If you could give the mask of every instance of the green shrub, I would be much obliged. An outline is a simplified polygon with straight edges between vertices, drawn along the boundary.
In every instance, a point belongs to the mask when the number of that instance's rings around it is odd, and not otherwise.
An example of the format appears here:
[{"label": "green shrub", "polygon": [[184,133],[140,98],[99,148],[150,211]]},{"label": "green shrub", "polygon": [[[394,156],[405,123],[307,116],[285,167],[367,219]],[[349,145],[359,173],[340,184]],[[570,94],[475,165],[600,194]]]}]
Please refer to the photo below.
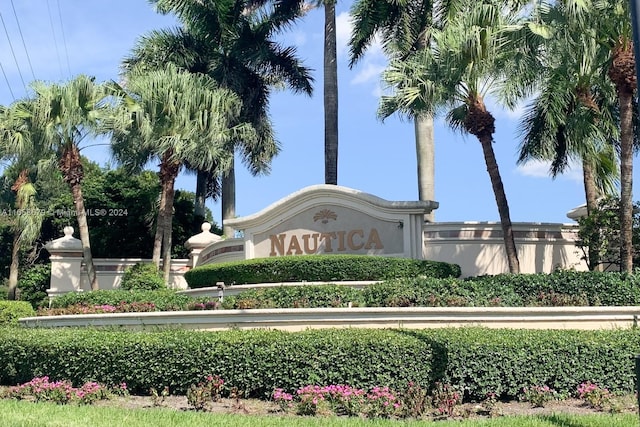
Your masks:
[{"label": "green shrub", "polygon": [[133,290],[129,291],[123,290],[101,290],[86,292],[75,292],[62,295],[52,300],[51,308],[63,308],[74,305],[109,305],[116,306],[120,303],[153,303],[158,311],[165,311],[180,310],[184,309],[191,300],[189,296],[178,294],[174,290],[165,289],[155,291]]},{"label": "green shrub", "polygon": [[46,292],[50,285],[51,272],[51,268],[50,264],[37,264],[20,271],[18,283],[18,291],[19,299],[23,301],[28,301],[35,308],[48,306],[49,298]]},{"label": "green shrub", "polygon": [[362,305],[362,292],[352,287],[329,284],[325,285],[282,286],[243,291],[228,302],[225,300],[224,308],[246,309],[251,308],[311,308],[334,307],[347,307],[351,302],[353,306]]},{"label": "green shrub", "polygon": [[150,263],[138,263],[126,269],[123,275],[120,288],[124,290],[156,290],[164,288],[165,286],[163,277],[154,264]]},{"label": "green shrub", "polygon": [[175,393],[185,393],[189,386],[201,381],[204,374],[219,375],[229,387],[237,387],[248,397],[268,398],[276,386],[290,392],[309,384],[347,384],[360,388],[386,385],[395,390],[403,390],[410,381],[430,389],[438,382],[450,385],[462,392],[466,401],[482,399],[490,392],[501,398],[514,398],[530,385],[546,385],[568,396],[584,381],[590,381],[613,391],[633,392],[635,379],[633,356],[640,353],[640,336],[636,330],[579,331],[575,330],[505,330],[477,328],[414,330],[321,329],[294,333],[268,330],[208,332],[178,330],[140,331],[75,329],[17,329],[5,327],[0,329],[0,354],[4,355],[0,369],[0,384],[9,385],[26,382],[34,377],[48,375],[52,380],[67,379],[78,385],[92,380],[113,386],[125,381],[133,393],[145,393],[152,388],[163,389],[166,385]]},{"label": "green shrub", "polygon": [[0,301],[0,325],[11,324],[17,324],[18,318],[29,317],[33,317],[36,313],[31,304],[25,301]]},{"label": "green shrub", "polygon": [[291,256],[255,259],[208,265],[194,268],[184,274],[190,288],[197,288],[213,286],[218,282],[223,282],[228,285],[237,284],[291,282],[308,281],[353,281],[382,280],[403,277],[459,277],[461,271],[458,265],[432,261],[374,256],[350,255],[311,255],[307,256]]},{"label": "green shrub", "polygon": [[[538,305],[549,305],[544,303],[561,294],[560,301],[564,299],[570,302],[582,301],[587,305],[596,306],[603,305],[610,306],[633,305],[640,305],[640,275],[614,272],[580,272],[568,270],[560,270],[549,274],[505,274],[493,276],[484,276],[466,279],[480,287],[493,290],[498,293],[508,289],[517,294],[525,306]],[[556,305],[568,305],[560,303]]]}]

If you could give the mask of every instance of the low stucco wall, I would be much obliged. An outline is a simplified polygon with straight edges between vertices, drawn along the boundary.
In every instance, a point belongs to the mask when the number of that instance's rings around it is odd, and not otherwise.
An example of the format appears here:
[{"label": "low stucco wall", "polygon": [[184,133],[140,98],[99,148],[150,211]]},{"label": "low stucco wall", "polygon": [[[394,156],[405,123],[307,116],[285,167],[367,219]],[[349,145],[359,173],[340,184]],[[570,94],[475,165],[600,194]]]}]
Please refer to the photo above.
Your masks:
[{"label": "low stucco wall", "polygon": [[[460,265],[463,277],[509,273],[502,231],[500,223],[486,222],[448,222],[446,223],[426,223],[423,229],[424,237],[423,255],[424,259],[454,263]],[[577,225],[544,223],[514,223],[513,226],[521,273],[548,273],[558,268],[587,270],[586,263],[581,260],[582,253],[575,245],[578,230]]]}]

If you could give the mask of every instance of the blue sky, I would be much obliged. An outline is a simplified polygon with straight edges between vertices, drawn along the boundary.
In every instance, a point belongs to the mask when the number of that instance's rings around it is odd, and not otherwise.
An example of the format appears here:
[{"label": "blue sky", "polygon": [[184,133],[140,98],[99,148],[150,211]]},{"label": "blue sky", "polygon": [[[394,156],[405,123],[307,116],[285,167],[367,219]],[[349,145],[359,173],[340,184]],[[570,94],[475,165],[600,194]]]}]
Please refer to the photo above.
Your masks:
[{"label": "blue sky", "polygon": [[[175,25],[174,18],[158,15],[145,0],[5,0],[0,3],[0,63],[7,78],[0,74],[0,104],[8,106],[15,99],[27,94],[22,80],[28,85],[33,79],[60,82],[82,73],[95,76],[100,81],[118,78],[119,63],[129,52],[137,38],[149,31]],[[349,12],[352,2],[341,0],[337,6],[339,82],[339,185],[354,188],[390,200],[417,200],[417,184],[413,123],[392,117],[382,123],[376,117],[380,86],[380,73],[385,67],[385,58],[375,45],[355,68],[349,70],[346,45],[349,35]],[[285,196],[306,186],[324,182],[322,81],[323,29],[323,11],[313,10],[279,40],[297,46],[299,55],[307,66],[314,69],[315,92],[312,98],[283,91],[274,93],[269,107],[283,152],[273,161],[271,175],[252,177],[241,164],[237,169],[237,215],[242,216],[252,214]],[[572,222],[565,216],[569,210],[585,202],[580,169],[575,169],[554,180],[547,176],[547,167],[543,164],[516,165],[518,143],[517,124],[521,110],[510,112],[493,105],[491,110],[496,118],[495,151],[514,222]],[[473,136],[463,136],[448,129],[441,119],[437,119],[435,128],[436,146],[436,198],[441,207],[435,212],[437,221],[497,221],[499,217],[479,143]],[[105,164],[110,161],[108,148],[98,146],[82,151],[93,160]],[[195,191],[195,176],[182,175],[176,186]],[[220,222],[220,206],[209,201],[216,222]]]}]

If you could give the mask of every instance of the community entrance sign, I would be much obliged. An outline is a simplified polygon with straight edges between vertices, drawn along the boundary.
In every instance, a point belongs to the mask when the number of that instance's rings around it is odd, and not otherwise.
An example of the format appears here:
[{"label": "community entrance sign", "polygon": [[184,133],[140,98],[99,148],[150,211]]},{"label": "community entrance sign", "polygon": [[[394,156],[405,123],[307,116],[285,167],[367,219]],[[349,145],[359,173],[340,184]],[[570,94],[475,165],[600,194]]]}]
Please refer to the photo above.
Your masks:
[{"label": "community entrance sign", "polygon": [[227,225],[243,233],[245,259],[291,255],[316,254],[369,254],[415,258],[422,258],[422,229],[425,215],[438,207],[437,201],[388,201],[366,193],[344,187],[329,185],[317,185],[302,189],[275,203],[256,214],[227,221]]}]

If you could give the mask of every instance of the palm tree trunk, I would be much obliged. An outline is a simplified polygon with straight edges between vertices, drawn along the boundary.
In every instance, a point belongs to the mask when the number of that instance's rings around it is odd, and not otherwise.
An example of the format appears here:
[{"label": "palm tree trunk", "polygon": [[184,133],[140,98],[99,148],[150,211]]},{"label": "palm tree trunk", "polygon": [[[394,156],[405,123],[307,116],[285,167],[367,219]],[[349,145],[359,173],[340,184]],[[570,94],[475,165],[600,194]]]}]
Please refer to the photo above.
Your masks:
[{"label": "palm tree trunk", "polygon": [[338,94],[337,71],[336,29],[335,16],[335,0],[326,0],[324,4],[325,21],[324,32],[324,105],[325,131],[325,184],[337,185],[338,161]]},{"label": "palm tree trunk", "polygon": [[[592,163],[587,160],[583,159],[582,163],[583,173],[583,180],[584,184],[587,209],[587,214],[590,215],[595,211],[597,205],[598,191],[595,182],[595,176]],[[599,245],[598,236],[594,235],[590,242],[588,249],[588,267],[590,271],[599,270],[600,268],[599,250],[598,249]]]},{"label": "palm tree trunk", "polygon": [[[418,196],[420,201],[434,200],[435,196],[435,150],[433,120],[433,116],[421,114],[416,116],[414,120],[416,147],[417,165],[418,187]],[[431,222],[435,221],[435,214],[432,212],[424,216],[426,221]]]},{"label": "palm tree trunk", "polygon": [[235,175],[234,160],[232,159],[231,167],[226,174],[223,174],[222,181],[222,215],[223,235],[227,238],[234,238],[235,230],[227,224],[227,220],[234,218],[236,214],[235,212],[236,208],[235,185]]},{"label": "palm tree trunk", "polygon": [[152,261],[156,268],[160,269],[161,252],[162,246],[162,242],[164,231],[166,227],[166,219],[164,213],[166,210],[166,198],[164,193],[165,192],[161,190],[158,212],[156,223],[156,229],[154,239],[154,244],[153,248]]},{"label": "palm tree trunk", "polygon": [[206,197],[207,189],[207,182],[209,173],[204,171],[197,171],[196,188],[195,200],[194,207],[194,216],[197,223],[195,226],[199,227],[204,220],[205,214]]},{"label": "palm tree trunk", "polygon": [[19,263],[20,236],[19,231],[15,231],[13,239],[12,254],[11,258],[9,279],[8,284],[8,300],[15,300],[18,281]]},{"label": "palm tree trunk", "polygon": [[164,216],[165,220],[165,224],[163,234],[163,250],[162,254],[163,266],[163,272],[165,285],[168,286],[170,277],[171,261],[172,237],[172,227],[173,205],[175,193],[174,187],[178,169],[177,167],[175,175],[167,177],[167,181],[162,184],[162,190],[166,200]]},{"label": "palm tree trunk", "polygon": [[491,181],[499,213],[505,246],[510,273],[520,273],[520,269],[518,257],[514,239],[508,204],[492,145],[493,140],[490,134],[478,136],[482,147],[486,165]]},{"label": "palm tree trunk", "polygon": [[77,219],[82,246],[84,262],[86,267],[89,280],[91,286],[91,290],[98,290],[99,286],[91,252],[89,232],[81,186],[82,185],[78,182],[71,185],[71,189],[73,197],[74,204],[76,211]]},{"label": "palm tree trunk", "polygon": [[620,159],[621,163],[620,172],[621,193],[620,206],[621,242],[621,270],[627,272],[633,272],[633,244],[632,240],[633,230],[633,211],[632,188],[633,158],[633,114],[632,105],[633,93],[625,90],[618,90],[618,94],[620,106],[620,127],[621,133],[620,137],[621,149]]}]

